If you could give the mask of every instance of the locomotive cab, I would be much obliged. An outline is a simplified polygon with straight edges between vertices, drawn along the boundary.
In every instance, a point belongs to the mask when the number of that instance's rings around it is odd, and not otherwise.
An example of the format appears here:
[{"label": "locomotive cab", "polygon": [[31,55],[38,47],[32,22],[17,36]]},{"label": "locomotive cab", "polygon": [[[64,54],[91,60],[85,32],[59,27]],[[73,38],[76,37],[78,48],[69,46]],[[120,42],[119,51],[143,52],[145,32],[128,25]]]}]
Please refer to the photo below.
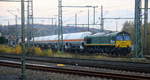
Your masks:
[{"label": "locomotive cab", "polygon": [[131,39],[129,34],[125,32],[121,32],[117,34],[116,37],[116,42],[115,47],[120,48],[126,48],[131,47],[132,44]]}]

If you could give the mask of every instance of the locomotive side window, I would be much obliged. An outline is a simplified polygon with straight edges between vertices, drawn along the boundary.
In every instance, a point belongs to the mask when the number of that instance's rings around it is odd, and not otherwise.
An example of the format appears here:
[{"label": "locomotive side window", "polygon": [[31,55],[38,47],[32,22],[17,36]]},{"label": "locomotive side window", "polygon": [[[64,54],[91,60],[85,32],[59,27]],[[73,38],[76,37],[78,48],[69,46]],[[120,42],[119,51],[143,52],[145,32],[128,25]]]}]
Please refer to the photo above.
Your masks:
[{"label": "locomotive side window", "polygon": [[88,44],[91,43],[91,39],[89,38],[87,38],[87,42]]}]

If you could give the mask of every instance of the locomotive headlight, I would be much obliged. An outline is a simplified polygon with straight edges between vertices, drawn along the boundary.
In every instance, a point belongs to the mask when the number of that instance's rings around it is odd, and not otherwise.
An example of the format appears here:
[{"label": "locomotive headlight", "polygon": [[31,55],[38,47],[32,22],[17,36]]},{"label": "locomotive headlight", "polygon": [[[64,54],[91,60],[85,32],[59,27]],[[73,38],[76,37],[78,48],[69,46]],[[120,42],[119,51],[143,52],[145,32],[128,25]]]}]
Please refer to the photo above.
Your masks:
[{"label": "locomotive headlight", "polygon": [[116,42],[113,40],[109,41],[113,44]]}]

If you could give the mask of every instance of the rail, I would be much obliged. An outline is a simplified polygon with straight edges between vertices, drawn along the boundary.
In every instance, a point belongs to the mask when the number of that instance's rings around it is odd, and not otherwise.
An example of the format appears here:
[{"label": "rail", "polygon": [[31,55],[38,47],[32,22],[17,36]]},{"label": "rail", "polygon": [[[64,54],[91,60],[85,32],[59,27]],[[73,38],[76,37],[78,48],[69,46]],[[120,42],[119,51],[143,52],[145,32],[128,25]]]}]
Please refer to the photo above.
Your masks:
[{"label": "rail", "polygon": [[[99,72],[91,71],[81,70],[69,69],[58,67],[54,67],[45,65],[35,64],[26,63],[26,68],[28,69],[35,70],[46,71],[50,72],[63,73],[68,74],[79,75],[83,76],[98,77],[105,78],[116,79],[120,79],[120,80],[124,79],[129,80],[150,80],[150,76],[139,76],[124,74],[115,74],[109,73]],[[11,67],[20,68],[21,64],[20,62],[11,61],[5,60],[0,60],[0,65],[2,66],[6,66]]]},{"label": "rail", "polygon": [[[108,69],[121,70],[129,71],[138,72],[146,73],[150,73],[150,64],[146,63],[138,63],[132,62],[116,61],[101,60],[97,60],[81,59],[65,58],[49,57],[28,57],[30,56],[26,57],[26,60],[38,61],[43,62],[63,64],[73,65],[84,66],[89,67],[104,68]],[[20,59],[20,56],[14,55],[0,55],[0,57],[10,58],[15,59]]]}]

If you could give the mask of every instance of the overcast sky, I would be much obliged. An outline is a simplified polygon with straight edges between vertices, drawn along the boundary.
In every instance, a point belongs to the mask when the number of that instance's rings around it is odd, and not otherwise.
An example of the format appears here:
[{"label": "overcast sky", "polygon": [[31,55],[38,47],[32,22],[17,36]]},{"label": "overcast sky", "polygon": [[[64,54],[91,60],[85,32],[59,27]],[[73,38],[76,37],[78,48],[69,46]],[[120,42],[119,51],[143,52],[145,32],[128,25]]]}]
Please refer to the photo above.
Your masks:
[{"label": "overcast sky", "polygon": [[[103,5],[104,7],[104,16],[107,17],[134,17],[134,1],[136,0],[62,0],[63,2],[63,6],[84,6],[88,5],[95,6],[99,6],[99,8],[96,9],[96,22],[99,23],[100,12],[100,6]],[[33,0],[34,2],[34,17],[56,17],[55,15],[59,14],[58,13],[58,7],[57,9],[58,4],[58,0]],[[74,16],[76,12],[78,16],[78,23],[85,24],[87,23],[87,9],[85,8],[63,8],[63,18],[64,24],[74,24]],[[0,2],[0,24],[5,23],[9,20],[7,20],[9,17],[10,21],[10,25],[11,24],[15,23],[11,20],[14,20],[14,16],[9,13],[8,10],[15,10],[11,12],[14,14],[18,14],[16,15],[20,16],[20,3],[4,2]],[[105,28],[108,29],[115,30],[115,27],[113,26],[118,26],[119,28],[119,30],[121,30],[123,22],[127,20],[124,20],[106,20],[105,23]],[[93,9],[90,9],[90,23],[93,23]],[[47,24],[51,22],[47,20],[41,20],[41,22]],[[40,23],[40,21],[37,22]],[[5,17],[5,21],[4,19]]]}]

